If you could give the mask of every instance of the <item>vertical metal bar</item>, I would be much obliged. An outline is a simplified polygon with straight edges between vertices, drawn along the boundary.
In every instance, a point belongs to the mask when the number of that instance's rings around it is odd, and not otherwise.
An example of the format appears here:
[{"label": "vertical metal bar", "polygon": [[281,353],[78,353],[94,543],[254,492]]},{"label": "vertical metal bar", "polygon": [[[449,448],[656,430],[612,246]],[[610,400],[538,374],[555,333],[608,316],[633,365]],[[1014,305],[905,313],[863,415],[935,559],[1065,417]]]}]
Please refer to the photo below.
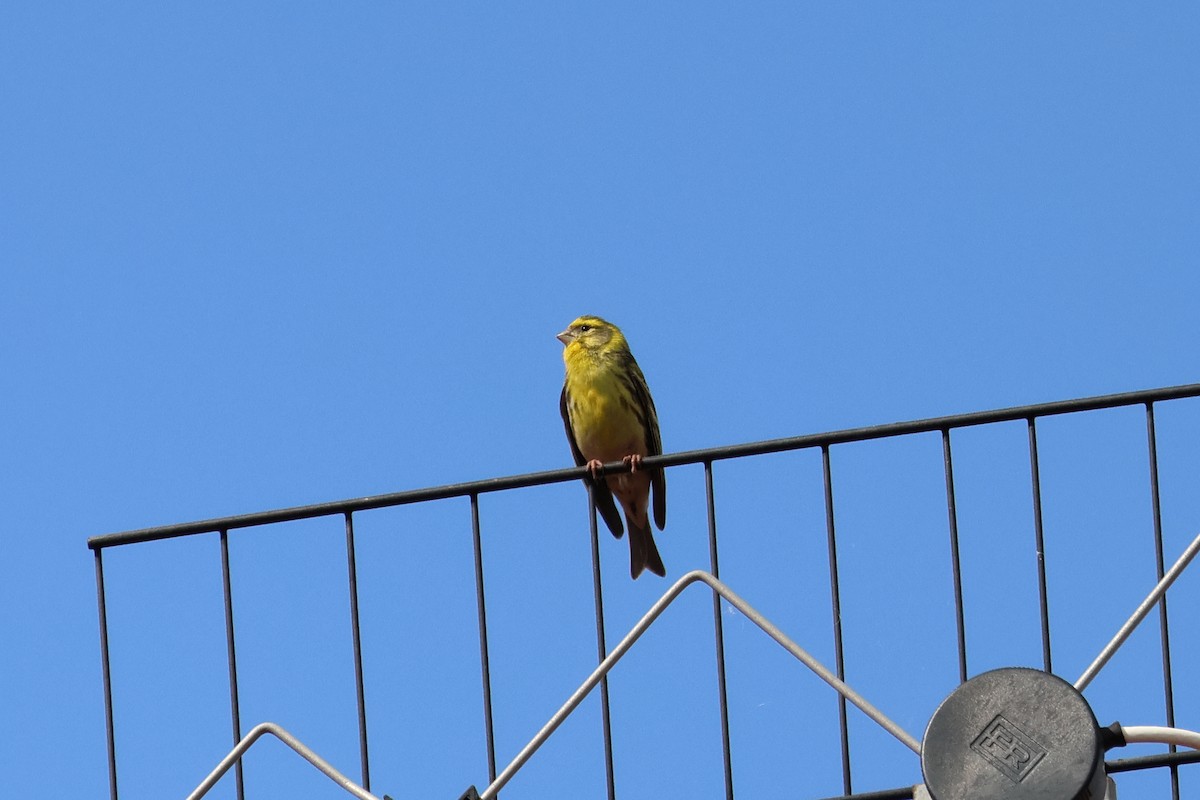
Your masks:
[{"label": "vertical metal bar", "polygon": [[1035,417],[1027,418],[1032,488],[1034,524],[1039,600],[1044,670],[1048,673],[1052,671],[1051,651],[1043,527],[1039,464]]},{"label": "vertical metal bar", "polygon": [[117,800],[118,796],[116,774],[115,742],[113,716],[113,706],[106,604],[101,549],[97,548],[95,552],[95,569],[97,589],[104,700],[109,779],[110,799]]},{"label": "vertical metal bar", "polygon": [[[1156,439],[1156,429],[1153,402],[1146,402],[1146,413],[1147,433],[1156,571],[1156,581],[1161,581],[1165,573],[1164,551]],[[1160,644],[1161,643],[1166,726],[1175,727],[1172,673],[1167,603],[1168,599],[1164,593],[1159,602]],[[1170,765],[1172,800],[1180,800],[1178,769],[1177,765]],[[1170,752],[1175,753],[1177,749],[1173,744],[1168,747]]]},{"label": "vertical metal bar", "polygon": [[487,620],[486,615],[483,568],[478,501],[478,494],[472,493],[470,497],[475,574],[482,682],[486,753],[488,766],[489,784],[496,780],[496,764],[494,742],[494,733]]},{"label": "vertical metal bar", "polygon": [[345,524],[347,559],[353,654],[358,718],[361,771],[361,786],[370,792],[370,777],[363,669],[355,545],[352,513],[345,512]]},{"label": "vertical metal bar", "polygon": [[[726,670],[720,595],[714,591],[713,596],[714,630],[716,651],[719,706],[721,725],[726,800],[733,800],[734,795],[733,790],[729,720],[727,696]],[[704,461],[704,467],[708,522],[708,531],[710,555],[710,571],[715,578],[720,579],[716,531],[715,504],[711,461]]]},{"label": "vertical metal bar", "polygon": [[[845,674],[840,602],[839,576],[838,569],[829,445],[822,445],[822,456],[830,579],[836,675],[841,680],[845,681]],[[839,693],[837,699],[838,705],[844,794],[848,795],[852,793],[849,741],[846,698]]]},{"label": "vertical metal bar", "polygon": [[950,543],[957,636],[960,683],[967,681],[967,665],[962,581],[954,479],[953,474],[952,455],[949,429],[945,427],[942,431],[942,438]]},{"label": "vertical metal bar", "polygon": [[[241,741],[240,717],[234,633],[230,568],[227,530],[220,530],[220,543],[227,649],[228,668],[230,689],[231,717],[234,747]],[[236,797],[240,800],[244,800],[243,760],[239,759],[235,767]]]},{"label": "vertical metal bar", "polygon": [[[589,520],[592,555],[594,599],[596,623],[598,662],[603,662],[607,655],[600,562],[600,553],[598,541],[598,532],[594,496],[590,483],[588,487],[589,507]],[[605,756],[607,795],[608,800],[615,800],[615,786],[609,696],[607,674],[600,681],[602,730]]]}]

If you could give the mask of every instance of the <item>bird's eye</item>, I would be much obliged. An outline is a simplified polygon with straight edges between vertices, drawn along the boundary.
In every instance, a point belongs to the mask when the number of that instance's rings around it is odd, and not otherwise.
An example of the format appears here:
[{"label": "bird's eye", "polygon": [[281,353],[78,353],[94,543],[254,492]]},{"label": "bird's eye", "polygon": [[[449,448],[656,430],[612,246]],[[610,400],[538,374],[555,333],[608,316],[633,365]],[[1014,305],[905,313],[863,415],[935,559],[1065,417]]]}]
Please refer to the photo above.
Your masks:
[{"label": "bird's eye", "polygon": [[593,325],[585,324],[580,326],[579,330],[585,333],[592,330]]}]

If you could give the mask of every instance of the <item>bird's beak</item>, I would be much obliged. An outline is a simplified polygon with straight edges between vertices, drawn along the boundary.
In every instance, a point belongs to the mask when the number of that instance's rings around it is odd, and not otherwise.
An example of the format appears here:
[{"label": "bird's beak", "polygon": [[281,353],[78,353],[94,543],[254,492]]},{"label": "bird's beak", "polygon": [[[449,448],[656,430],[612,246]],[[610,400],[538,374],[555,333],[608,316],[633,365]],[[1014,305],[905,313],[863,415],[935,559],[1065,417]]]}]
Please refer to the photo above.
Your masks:
[{"label": "bird's beak", "polygon": [[574,340],[575,336],[570,330],[565,330],[556,335],[556,337],[562,344],[567,345],[571,343]]}]

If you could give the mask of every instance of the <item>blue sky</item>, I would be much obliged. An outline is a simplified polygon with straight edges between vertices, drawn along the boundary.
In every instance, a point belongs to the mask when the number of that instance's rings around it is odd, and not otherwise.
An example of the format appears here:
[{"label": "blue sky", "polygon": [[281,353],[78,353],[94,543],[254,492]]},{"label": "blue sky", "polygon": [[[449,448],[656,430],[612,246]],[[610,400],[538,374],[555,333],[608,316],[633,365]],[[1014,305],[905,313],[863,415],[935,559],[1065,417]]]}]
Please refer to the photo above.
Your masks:
[{"label": "blue sky", "polygon": [[[99,533],[569,466],[556,403],[562,370],[556,333],[580,313],[599,313],[622,325],[653,389],[669,451],[1194,381],[1198,245],[1200,13],[1186,4],[1001,3],[611,4],[603,8],[539,4],[11,4],[0,11],[0,340],[4,377],[1,476],[6,554],[0,567],[0,768],[12,796],[102,796],[107,786],[92,556],[84,542]],[[400,796],[451,796],[484,782],[468,508],[449,501],[360,516],[360,568],[374,790]],[[945,513],[937,437],[834,450],[840,520],[851,681],[916,735],[955,681],[952,619],[946,615]],[[230,747],[217,543],[211,536],[114,551],[107,557],[122,797],[183,797]],[[231,536],[244,724],[276,720],[352,775],[358,762],[340,518]],[[596,657],[582,488],[566,484],[482,498],[499,760],[505,764],[589,671]],[[1136,409],[1047,424],[1042,449],[1057,661],[1072,681],[1149,587],[1144,422]],[[612,678],[619,795],[721,792],[709,599],[693,589]],[[808,452],[716,465],[723,577],[820,658],[831,657],[819,456]],[[828,693],[733,614],[727,622],[737,796],[832,795],[841,791]],[[1040,654],[1032,609],[987,617],[988,578],[1027,587],[1032,535],[1024,427],[964,431],[955,450],[972,628],[972,670],[1037,662]],[[1159,412],[1167,558],[1200,531],[1200,507],[1190,495],[1200,450],[1200,407],[1182,400]],[[604,793],[592,701],[512,784],[512,797]],[[672,470],[669,526],[659,539],[670,578],[707,564],[702,473],[695,467]],[[1100,722],[1157,723],[1155,637],[1093,686]],[[246,767],[249,796],[341,796],[306,766],[265,744]],[[626,577],[626,543],[601,540],[613,642],[668,585]],[[919,779],[915,759],[858,719],[856,789],[889,788]],[[1200,642],[1176,623],[1179,670],[1200,666]],[[1200,728],[1196,690],[1176,697],[1180,723]]]}]

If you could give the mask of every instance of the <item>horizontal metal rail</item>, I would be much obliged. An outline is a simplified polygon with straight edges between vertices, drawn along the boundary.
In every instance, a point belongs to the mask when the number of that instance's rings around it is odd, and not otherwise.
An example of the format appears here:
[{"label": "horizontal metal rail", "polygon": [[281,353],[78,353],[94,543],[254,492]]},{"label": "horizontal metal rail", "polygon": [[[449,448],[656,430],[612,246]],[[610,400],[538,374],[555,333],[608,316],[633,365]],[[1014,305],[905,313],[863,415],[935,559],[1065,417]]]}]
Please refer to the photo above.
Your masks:
[{"label": "horizontal metal rail", "polygon": [[[1167,752],[1123,759],[1105,760],[1105,772],[1110,775],[1126,772],[1155,768],[1174,767],[1185,764],[1200,763],[1200,751],[1192,750],[1179,752]],[[913,785],[885,790],[824,798],[824,800],[912,800],[915,794]]]},{"label": "horizontal metal rail", "polygon": [[372,794],[340,772],[279,725],[269,722],[263,722],[253,728],[233,749],[187,798],[187,800],[200,800],[261,736],[270,733],[293,749],[298,754],[336,783],[347,792],[360,800],[380,800],[377,796]]},{"label": "horizontal metal rail", "polygon": [[1105,765],[1106,771],[1110,774],[1153,768],[1172,767],[1185,764],[1200,763],[1200,751],[1194,750],[1171,752],[1106,761]]},{"label": "horizontal metal rail", "polygon": [[914,737],[885,715],[780,630],[765,617],[718,579],[701,570],[693,570],[680,577],[649,610],[513,760],[480,795],[480,800],[492,800],[498,793],[577,707],[673,601],[690,585],[697,582],[705,583],[817,675],[882,727],[919,755],[921,746]]},{"label": "horizontal metal rail", "polygon": [[[681,452],[642,459],[644,467],[668,467],[893,437],[917,433],[936,432],[1001,422],[1024,420],[1070,413],[1138,405],[1167,400],[1200,396],[1200,384],[1184,385],[932,418]],[[374,509],[582,479],[588,473],[585,467],[568,468],[440,486],[205,520],[95,536],[88,540],[88,546],[94,550],[135,543]],[[609,473],[628,470],[628,465],[616,462],[604,466]]]},{"label": "horizontal metal rail", "polygon": [[892,789],[870,792],[858,793],[851,795],[840,795],[836,797],[825,798],[825,800],[913,800],[915,792],[915,786],[906,786]]}]

